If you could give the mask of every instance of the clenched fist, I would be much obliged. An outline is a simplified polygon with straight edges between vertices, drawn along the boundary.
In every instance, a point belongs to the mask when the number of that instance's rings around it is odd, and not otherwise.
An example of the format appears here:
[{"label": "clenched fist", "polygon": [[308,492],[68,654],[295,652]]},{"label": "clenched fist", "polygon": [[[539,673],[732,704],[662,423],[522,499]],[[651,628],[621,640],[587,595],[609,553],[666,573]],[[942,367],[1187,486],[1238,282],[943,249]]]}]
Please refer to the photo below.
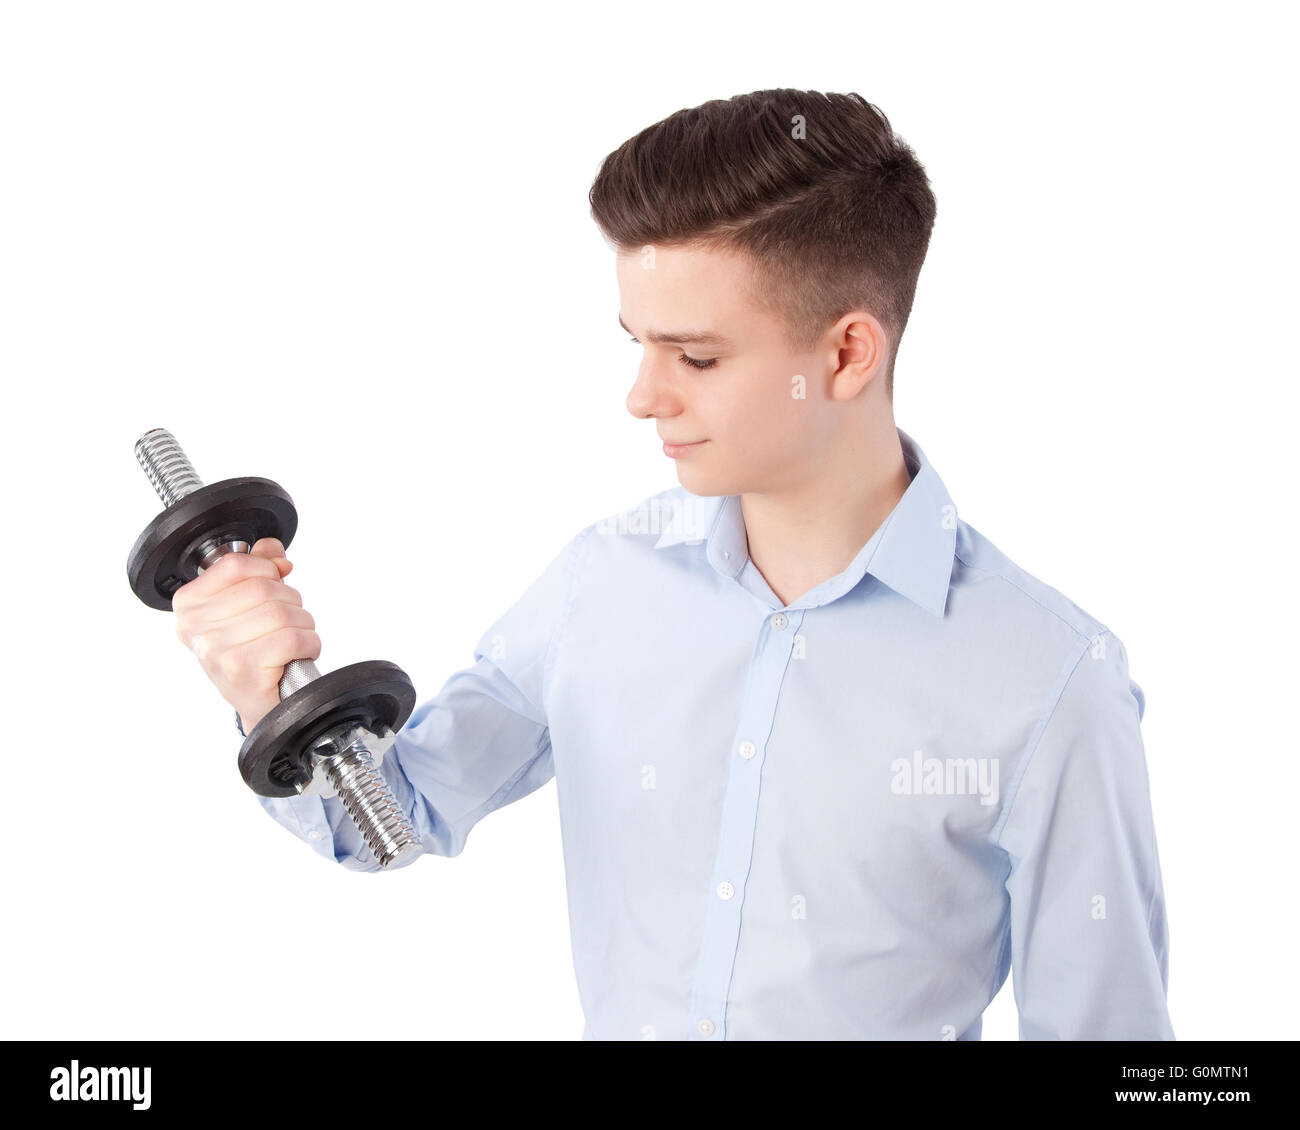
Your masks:
[{"label": "clenched fist", "polygon": [[300,593],[282,580],[293,568],[279,539],[262,538],[246,553],[228,553],[192,581],[177,589],[172,600],[178,638],[195,653],[205,673],[224,697],[238,712],[245,733],[249,733],[262,717],[280,701],[278,686],[286,665],[296,659],[318,659],[322,648],[312,615],[303,608]]}]

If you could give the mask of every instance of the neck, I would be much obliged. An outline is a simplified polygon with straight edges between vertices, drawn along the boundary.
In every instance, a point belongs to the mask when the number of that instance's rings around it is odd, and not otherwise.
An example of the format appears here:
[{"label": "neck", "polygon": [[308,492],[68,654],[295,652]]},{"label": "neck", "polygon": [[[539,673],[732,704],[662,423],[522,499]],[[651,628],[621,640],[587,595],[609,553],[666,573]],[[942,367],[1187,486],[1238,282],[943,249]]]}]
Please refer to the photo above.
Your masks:
[{"label": "neck", "polygon": [[820,462],[810,475],[775,492],[747,493],[740,496],[750,559],[784,606],[845,569],[893,510],[911,482],[892,415],[887,414],[877,426],[855,429],[852,437],[832,446],[828,459]]}]

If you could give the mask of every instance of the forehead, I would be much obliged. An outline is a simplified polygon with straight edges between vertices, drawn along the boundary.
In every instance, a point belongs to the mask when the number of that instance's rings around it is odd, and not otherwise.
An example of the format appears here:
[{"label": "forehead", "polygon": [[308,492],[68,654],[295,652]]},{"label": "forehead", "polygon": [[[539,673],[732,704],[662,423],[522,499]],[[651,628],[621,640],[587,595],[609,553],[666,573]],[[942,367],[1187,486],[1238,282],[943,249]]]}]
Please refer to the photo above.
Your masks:
[{"label": "forehead", "polygon": [[752,302],[749,291],[754,271],[750,262],[738,253],[726,250],[648,245],[644,248],[621,251],[615,256],[623,319],[635,330],[667,328],[667,324],[722,331],[776,321]]}]

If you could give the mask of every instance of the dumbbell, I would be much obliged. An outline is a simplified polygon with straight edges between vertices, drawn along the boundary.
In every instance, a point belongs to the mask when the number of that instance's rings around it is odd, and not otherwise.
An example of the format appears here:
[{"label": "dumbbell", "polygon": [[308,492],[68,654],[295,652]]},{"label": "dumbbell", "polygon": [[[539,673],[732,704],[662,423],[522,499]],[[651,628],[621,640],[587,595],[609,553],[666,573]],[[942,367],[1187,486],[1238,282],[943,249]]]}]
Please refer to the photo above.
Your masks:
[{"label": "dumbbell", "polygon": [[[385,751],[414,708],[416,697],[412,682],[400,667],[384,660],[356,663],[322,675],[311,659],[288,663],[278,686],[281,701],[248,733],[237,759],[242,778],[256,794],[268,797],[303,795],[338,796],[382,868],[420,851],[420,842],[379,768]],[[269,479],[249,477],[227,479],[205,486],[173,436],[164,429],[152,429],[135,442],[135,455],[166,507],[139,535],[127,559],[130,588],[150,608],[171,611],[173,593],[228,553],[249,552],[260,538],[277,538],[287,549],[297,528],[297,511],[287,491]]]}]

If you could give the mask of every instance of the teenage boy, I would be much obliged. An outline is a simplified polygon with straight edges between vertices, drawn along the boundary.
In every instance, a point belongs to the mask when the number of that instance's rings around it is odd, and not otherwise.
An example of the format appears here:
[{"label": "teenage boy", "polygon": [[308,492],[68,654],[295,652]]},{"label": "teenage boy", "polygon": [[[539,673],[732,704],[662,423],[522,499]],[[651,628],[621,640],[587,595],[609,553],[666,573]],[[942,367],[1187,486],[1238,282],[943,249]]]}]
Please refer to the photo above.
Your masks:
[{"label": "teenage boy", "polygon": [[[641,131],[605,159],[589,195],[595,221],[616,252],[620,324],[644,350],[626,407],[654,427],[680,483],[576,533],[522,597],[479,638],[474,660],[410,717],[381,766],[430,855],[457,856],[480,818],[556,779],[584,1039],[979,1039],[982,1013],[1013,967],[1022,1039],[1169,1039],[1166,912],[1139,726],[1145,703],[1120,639],[1104,624],[1012,562],[961,517],[921,447],[892,419],[893,370],[936,212],[925,170],[879,111],[858,96],[774,89],[685,109]],[[283,664],[321,651],[279,543],[264,540],[248,555],[229,555],[175,594],[179,631],[249,730],[275,703]],[[273,817],[329,860],[356,871],[379,868],[336,798],[261,799]]]}]

